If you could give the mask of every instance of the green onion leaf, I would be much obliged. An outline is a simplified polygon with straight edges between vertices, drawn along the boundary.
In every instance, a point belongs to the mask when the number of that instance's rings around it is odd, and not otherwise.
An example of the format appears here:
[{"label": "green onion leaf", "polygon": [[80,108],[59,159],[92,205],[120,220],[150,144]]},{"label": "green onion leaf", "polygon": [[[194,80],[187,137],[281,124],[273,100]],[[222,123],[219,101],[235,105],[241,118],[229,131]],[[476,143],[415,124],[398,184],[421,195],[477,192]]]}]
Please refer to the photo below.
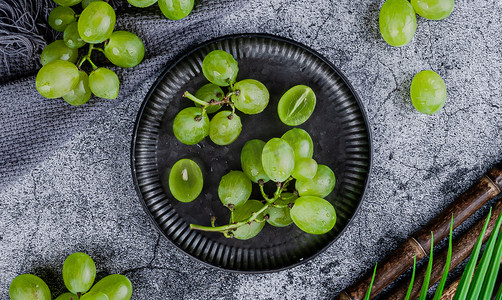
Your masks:
[{"label": "green onion leaf", "polygon": [[431,232],[431,249],[430,256],[423,283],[419,298],[419,300],[425,300],[427,295],[427,290],[428,292],[430,277],[431,277],[433,258],[433,244],[434,246],[433,239],[433,232]]},{"label": "green onion leaf", "polygon": [[[485,277],[481,291],[480,299],[491,299],[491,298],[495,285],[502,257],[502,235],[499,235],[498,232],[494,232],[490,238],[490,240],[493,236],[493,240],[497,240],[493,251],[491,261],[490,259],[488,270]],[[502,213],[497,220],[496,228],[498,231],[502,218]],[[486,249],[485,247],[485,252],[487,251],[488,245],[491,242],[488,242]]]},{"label": "green onion leaf", "polygon": [[410,282],[407,293],[405,299],[406,300],[410,300],[412,290],[415,276],[416,266],[416,254],[414,257],[414,260],[412,274]]},{"label": "green onion leaf", "polygon": [[452,214],[450,230],[447,257],[442,277],[441,278],[440,282],[436,290],[433,300],[440,300],[446,281],[448,274],[451,261],[452,253],[452,241],[453,221],[453,214]]},{"label": "green onion leaf", "polygon": [[374,270],[370,284],[369,288],[364,299],[365,300],[370,300],[371,289],[372,289],[373,284],[376,273],[377,265],[377,264],[376,262]]}]

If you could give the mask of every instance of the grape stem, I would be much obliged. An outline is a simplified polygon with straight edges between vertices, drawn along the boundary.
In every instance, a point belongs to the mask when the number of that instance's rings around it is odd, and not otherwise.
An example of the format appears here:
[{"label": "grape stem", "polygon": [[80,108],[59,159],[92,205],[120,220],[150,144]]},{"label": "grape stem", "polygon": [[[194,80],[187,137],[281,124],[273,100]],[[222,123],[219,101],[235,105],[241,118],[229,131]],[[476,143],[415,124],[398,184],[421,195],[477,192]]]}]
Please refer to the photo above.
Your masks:
[{"label": "grape stem", "polygon": [[231,105],[231,102],[227,96],[222,100],[220,101],[214,101],[206,102],[198,98],[189,92],[187,90],[183,95],[183,97],[187,98],[200,105],[206,108],[209,106],[220,105],[227,104]]}]

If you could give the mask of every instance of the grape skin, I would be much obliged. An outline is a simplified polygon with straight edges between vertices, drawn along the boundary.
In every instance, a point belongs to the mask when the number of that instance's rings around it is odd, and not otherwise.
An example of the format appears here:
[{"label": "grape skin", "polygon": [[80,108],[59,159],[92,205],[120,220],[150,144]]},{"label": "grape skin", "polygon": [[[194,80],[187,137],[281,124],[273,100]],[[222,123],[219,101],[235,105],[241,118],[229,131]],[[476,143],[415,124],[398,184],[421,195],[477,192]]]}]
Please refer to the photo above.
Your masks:
[{"label": "grape skin", "polygon": [[55,299],[56,300],[74,300],[78,299],[78,296],[76,294],[70,293],[69,292],[67,293],[62,294]]},{"label": "grape skin", "polygon": [[433,71],[429,70],[424,70],[415,75],[412,81],[410,89],[410,94],[414,107],[420,112],[426,114],[431,115],[437,112],[445,105],[447,94],[446,86],[440,75]]},{"label": "grape skin", "polygon": [[63,32],[69,24],[73,23],[76,19],[75,16],[75,12],[72,8],[63,6],[58,6],[51,10],[48,17],[48,22],[51,27],[56,31]]},{"label": "grape skin", "polygon": [[172,20],[178,20],[184,18],[189,15],[193,8],[194,4],[194,0],[158,0],[158,4],[161,10],[165,17]]},{"label": "grape skin", "polygon": [[260,82],[256,80],[252,79],[246,79],[236,83],[234,86],[234,90],[237,94],[232,95],[231,99],[237,109],[246,114],[257,114],[262,112],[267,106],[269,102],[270,95],[268,89]]},{"label": "grape skin", "polygon": [[46,65],[50,62],[57,60],[61,60],[68,61],[72,63],[76,62],[78,58],[78,50],[70,48],[65,44],[63,40],[56,40],[45,47],[41,54],[41,61],[42,65]]},{"label": "grape skin", "polygon": [[78,23],[76,22],[72,22],[74,23],[69,24],[64,31],[63,38],[64,42],[66,46],[73,49],[77,49],[82,47],[87,44],[85,43],[87,42],[83,41],[78,32]]},{"label": "grape skin", "polygon": [[411,0],[411,4],[414,9],[416,13],[425,18],[431,20],[440,20],[444,19],[449,16],[452,12],[454,8],[454,0]]},{"label": "grape skin", "polygon": [[329,195],[333,191],[336,181],[335,175],[333,171],[327,166],[320,164],[319,163],[316,174],[313,179],[307,180],[296,180],[295,187],[298,192],[300,196],[315,196],[323,198]]},{"label": "grape skin", "polygon": [[142,8],[150,6],[156,3],[158,1],[156,0],[126,0],[133,6]]},{"label": "grape skin", "polygon": [[36,78],[36,87],[38,91],[43,97],[52,99],[61,97],[70,92],[76,85],[79,81],[80,76],[77,67],[71,62],[60,60],[55,60],[43,66],[39,71]]},{"label": "grape skin", "polygon": [[289,178],[294,168],[294,151],[289,144],[285,141],[279,138],[273,138],[266,143],[263,149],[262,158],[262,162],[263,168],[265,172],[270,179],[275,182],[282,182]]},{"label": "grape skin", "polygon": [[[221,146],[230,144],[236,140],[240,134],[242,129],[242,125],[239,115],[234,114],[230,111],[220,111],[210,120],[209,135],[210,139],[216,144]],[[232,115],[231,119],[228,118]]]},{"label": "grape skin", "polygon": [[113,274],[103,278],[92,287],[89,293],[94,293],[101,292],[107,295],[110,300],[127,300],[131,299],[132,293],[132,285],[129,279],[125,276],[117,274]]},{"label": "grape skin", "polygon": [[[212,100],[216,101],[220,101],[223,100],[224,94],[223,90],[218,86],[214,84],[210,83],[208,83],[196,91],[195,97],[201,100],[209,103]],[[217,112],[221,107],[221,105],[211,105],[206,107],[206,111],[209,115],[210,114]],[[200,107],[201,105],[195,103],[196,106]]]},{"label": "grape skin", "polygon": [[314,150],[313,146],[313,142],[308,132],[300,128],[293,128],[284,133],[281,138],[287,142],[293,149],[295,153],[295,160],[302,158],[312,158]]},{"label": "grape skin", "polygon": [[290,212],[291,217],[294,223],[302,230],[311,234],[323,234],[329,232],[334,226],[336,222],[336,215],[334,207],[327,201],[321,198],[313,196],[303,196],[298,198]]},{"label": "grape skin", "polygon": [[78,20],[78,31],[81,38],[88,43],[101,43],[110,37],[115,26],[116,18],[115,12],[109,4],[103,1],[98,1],[92,2],[82,11]]},{"label": "grape skin", "polygon": [[387,0],[381,8],[379,16],[379,25],[381,34],[385,41],[391,46],[400,47],[409,43],[413,38],[415,34],[417,26],[416,16],[412,6],[407,0]]},{"label": "grape skin", "polygon": [[215,50],[207,54],[204,59],[202,65],[202,70],[205,77],[212,83],[219,86],[228,86],[231,84],[235,83],[237,75],[239,70],[237,61],[228,53],[222,50]]},{"label": "grape skin", "polygon": [[94,282],[96,274],[96,269],[95,264],[91,257],[84,253],[80,252],[76,252],[68,256],[65,261],[63,265],[63,278],[65,285],[69,291],[75,294],[80,293],[84,293],[88,291],[91,287]]},{"label": "grape skin", "polygon": [[[234,222],[240,222],[249,219],[252,215],[252,213],[259,211],[264,205],[260,201],[254,200],[248,200],[244,205],[234,210]],[[253,221],[249,224],[246,224],[242,226],[237,228],[233,233],[234,238],[241,240],[246,240],[254,237],[261,231],[265,224],[265,222],[258,223]],[[262,213],[256,218],[260,220],[264,219],[263,213]]]},{"label": "grape skin", "polygon": [[127,68],[136,66],[143,60],[145,52],[144,44],[138,36],[130,32],[126,31],[116,31],[111,34],[109,40],[105,44],[104,49],[104,53],[107,58],[114,64],[120,67]]},{"label": "grape skin", "polygon": [[87,73],[84,71],[79,71],[79,81],[77,84],[70,92],[63,96],[63,99],[69,104],[74,106],[78,106],[87,103],[90,98],[92,93],[89,87],[89,81]]},{"label": "grape skin", "polygon": [[263,180],[264,183],[269,181],[270,179],[266,174],[263,168],[262,159],[262,155],[263,149],[266,143],[263,141],[258,139],[254,139],[246,142],[241,151],[241,166],[243,171],[250,180],[256,183],[260,180]]},{"label": "grape skin", "polygon": [[55,0],[53,1],[59,5],[64,6],[73,6],[81,2],[83,0]]},{"label": "grape skin", "polygon": [[249,198],[251,194],[252,190],[252,184],[251,182],[242,171],[231,171],[223,176],[219,184],[218,189],[218,195],[220,200],[222,204],[230,208],[232,207],[235,208],[242,206]]},{"label": "grape skin", "polygon": [[317,164],[315,160],[311,158],[300,158],[295,161],[295,167],[292,173],[292,175],[295,179],[302,180],[308,180],[313,179],[317,172],[318,165]]},{"label": "grape skin", "polygon": [[[193,145],[198,143],[204,139],[209,133],[210,122],[207,114],[203,113],[201,108],[195,107],[188,107],[179,112],[176,116],[173,122],[173,132],[178,140],[183,143],[187,145]],[[198,122],[195,118],[200,119]]]},{"label": "grape skin", "polygon": [[103,67],[93,70],[89,76],[89,86],[92,93],[101,98],[108,99],[115,99],[118,97],[119,89],[119,80],[117,75],[111,70]]},{"label": "grape skin", "polygon": [[9,287],[9,295],[11,300],[24,300],[28,299],[45,300],[51,300],[51,294],[49,289],[46,283],[42,279],[37,276],[30,274],[23,274],[16,277],[11,283]]}]

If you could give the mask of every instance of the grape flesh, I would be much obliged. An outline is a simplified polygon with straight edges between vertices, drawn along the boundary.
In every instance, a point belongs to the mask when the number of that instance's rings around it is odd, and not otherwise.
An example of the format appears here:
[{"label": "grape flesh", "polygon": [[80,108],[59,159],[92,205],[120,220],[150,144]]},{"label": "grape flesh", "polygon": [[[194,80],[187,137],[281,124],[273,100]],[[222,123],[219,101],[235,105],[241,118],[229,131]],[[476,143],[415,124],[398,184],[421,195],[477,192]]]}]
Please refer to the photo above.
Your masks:
[{"label": "grape flesh", "polygon": [[114,64],[120,67],[126,68],[133,67],[137,65],[143,60],[145,52],[145,48],[143,43],[140,38],[136,35],[130,32],[126,31],[116,31],[111,34],[109,40],[105,44],[104,49],[104,53],[107,58]]},{"label": "grape flesh", "polygon": [[[248,200],[245,204],[238,208],[234,212],[234,221],[239,222],[244,221],[250,218],[252,214],[262,209],[264,205],[260,201],[254,200]],[[235,231],[232,231],[234,238],[241,240],[246,240],[254,237],[261,231],[265,224],[265,222],[258,223],[253,221],[250,224],[246,224],[237,228]],[[257,218],[257,220],[263,220],[264,217],[262,212]]]},{"label": "grape flesh", "polygon": [[295,153],[295,160],[302,158],[312,158],[314,150],[312,138],[310,136],[307,131],[299,128],[293,128],[284,133],[281,138],[287,142],[293,149]]},{"label": "grape flesh", "polygon": [[400,47],[409,43],[413,38],[416,32],[417,24],[415,12],[410,3],[406,0],[387,0],[381,8],[379,16],[379,25],[381,34],[385,41],[391,46]]},{"label": "grape flesh", "polygon": [[150,6],[156,3],[158,1],[156,0],[126,0],[133,6],[142,8]]},{"label": "grape flesh", "polygon": [[252,190],[252,184],[251,182],[242,171],[231,171],[223,176],[219,184],[218,190],[218,194],[221,202],[226,206],[230,208],[234,208],[242,206],[249,198],[251,194]]},{"label": "grape flesh", "polygon": [[55,299],[56,300],[77,300],[79,299],[77,295],[72,293],[68,293],[70,292],[62,294]]},{"label": "grape flesh", "polygon": [[317,171],[318,166],[315,160],[311,158],[300,158],[295,161],[295,166],[292,175],[295,179],[300,180],[308,180],[313,179],[317,172]]},{"label": "grape flesh", "polygon": [[315,109],[316,101],[316,95],[310,87],[303,85],[297,85],[288,90],[281,98],[278,105],[278,114],[281,121],[285,124],[291,126],[297,126],[302,124],[309,119]]},{"label": "grape flesh", "polygon": [[209,133],[210,122],[208,117],[206,113],[203,113],[202,109],[198,107],[189,107],[180,111],[176,116],[173,122],[173,131],[177,139],[181,142],[188,145],[193,145],[198,143],[204,139]]},{"label": "grape flesh", "polygon": [[37,276],[30,274],[23,274],[16,277],[11,283],[9,287],[9,295],[11,300],[51,300],[51,294],[49,289],[46,283],[42,279]]},{"label": "grape flesh", "polygon": [[275,182],[282,182],[289,178],[294,168],[294,151],[292,147],[285,141],[279,138],[273,138],[266,143],[263,149],[262,158],[262,162],[263,168],[265,172],[270,179]]},{"label": "grape flesh", "polygon": [[323,198],[329,195],[333,191],[336,181],[334,172],[327,166],[319,164],[317,168],[317,172],[313,179],[305,180],[296,180],[295,188],[298,192],[300,196],[315,196]]},{"label": "grape flesh", "polygon": [[101,98],[108,99],[115,99],[118,97],[119,89],[119,81],[118,77],[115,72],[109,69],[101,67],[92,71],[89,77],[89,86],[92,93]]},{"label": "grape flesh", "polygon": [[67,94],[76,86],[79,81],[80,76],[77,67],[71,62],[60,60],[55,60],[43,66],[39,71],[36,77],[36,87],[38,91],[43,97],[52,99],[61,97]]},{"label": "grape flesh", "polygon": [[447,94],[446,85],[440,75],[433,71],[429,70],[424,70],[415,75],[411,83],[410,94],[414,106],[420,113],[431,115],[437,112],[445,105]]},{"label": "grape flesh", "polygon": [[77,4],[81,2],[83,0],[54,0],[55,3],[62,6],[72,6]]},{"label": "grape flesh", "polygon": [[84,71],[79,71],[79,81],[75,87],[67,94],[63,96],[63,99],[69,104],[74,106],[78,106],[88,102],[92,94],[88,82],[88,74]]},{"label": "grape flesh", "polygon": [[263,168],[262,159],[262,154],[265,143],[264,141],[258,139],[254,139],[246,142],[241,151],[241,166],[244,173],[252,182],[258,183],[259,180],[263,180],[264,183],[270,180],[266,174]]},{"label": "grape flesh", "polygon": [[313,196],[303,196],[298,198],[290,212],[291,217],[294,223],[302,230],[311,234],[323,234],[329,232],[334,226],[336,222],[336,215],[334,207],[327,201],[321,198]]},{"label": "grape flesh", "polygon": [[161,10],[165,17],[172,20],[178,20],[184,18],[189,15],[193,8],[194,4],[194,0],[158,0],[158,4]]},{"label": "grape flesh", "polygon": [[427,19],[434,20],[440,20],[444,19],[449,16],[452,12],[454,8],[454,0],[411,0],[411,4],[417,14]]},{"label": "grape flesh", "polygon": [[190,202],[196,199],[201,193],[203,186],[203,176],[200,167],[193,161],[189,159],[181,159],[174,164],[169,175],[169,188],[174,198],[181,202]]},{"label": "grape flesh", "polygon": [[48,21],[49,25],[56,31],[63,32],[69,24],[73,23],[76,19],[75,16],[75,12],[72,8],[63,6],[57,6],[49,12]]},{"label": "grape flesh", "polygon": [[96,293],[101,292],[107,295],[109,300],[127,300],[131,299],[132,293],[132,285],[128,278],[125,276],[117,274],[113,274],[105,277],[95,284],[91,289],[89,293]]},{"label": "grape flesh", "polygon": [[205,77],[212,83],[219,86],[228,86],[236,81],[237,74],[239,69],[237,61],[228,53],[222,50],[214,50],[205,56],[202,65],[202,70]]},{"label": "grape flesh", "polygon": [[220,111],[212,118],[210,122],[209,135],[210,139],[217,145],[226,145],[230,144],[236,140],[240,134],[242,129],[242,125],[240,117],[230,111]]},{"label": "grape flesh", "polygon": [[87,42],[83,41],[78,32],[78,23],[76,22],[72,22],[74,23],[69,24],[64,31],[63,38],[63,40],[66,46],[70,48],[75,49],[83,47],[86,43]]},{"label": "grape flesh", "polygon": [[269,100],[270,96],[267,88],[260,82],[256,80],[252,79],[246,79],[236,83],[234,86],[234,90],[237,94],[232,95],[231,99],[237,109],[246,114],[257,114],[263,111],[267,107]]},{"label": "grape flesh", "polygon": [[[224,96],[224,93],[220,86],[210,83],[208,83],[197,90],[195,97],[201,100],[209,103],[211,101],[222,101]],[[212,105],[206,107],[206,112],[209,114],[217,112],[221,107],[220,105]],[[202,105],[196,104],[195,105],[199,107]]]},{"label": "grape flesh", "polygon": [[88,4],[88,5],[82,12],[78,20],[78,31],[81,38],[88,43],[101,43],[110,37],[115,26],[116,17],[115,12],[109,4],[103,1],[96,1]]},{"label": "grape flesh", "polygon": [[68,61],[72,63],[76,62],[78,58],[78,53],[77,49],[72,49],[66,46],[63,40],[56,40],[46,46],[43,50],[41,54],[41,62],[43,66],[50,62],[57,60],[61,60]]},{"label": "grape flesh", "polygon": [[96,274],[96,269],[95,264],[91,257],[84,253],[80,252],[76,252],[68,256],[65,261],[63,265],[63,278],[65,285],[69,291],[76,294],[79,293],[84,293],[88,291],[91,287],[94,282]]}]

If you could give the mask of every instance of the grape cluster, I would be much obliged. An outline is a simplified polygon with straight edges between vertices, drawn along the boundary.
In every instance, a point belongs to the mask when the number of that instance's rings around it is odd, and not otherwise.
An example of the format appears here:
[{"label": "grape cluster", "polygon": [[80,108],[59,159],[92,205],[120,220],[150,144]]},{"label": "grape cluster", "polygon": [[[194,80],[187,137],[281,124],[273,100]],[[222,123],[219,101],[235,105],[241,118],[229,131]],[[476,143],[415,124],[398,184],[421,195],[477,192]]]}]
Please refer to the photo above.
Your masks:
[{"label": "grape cluster", "polygon": [[[131,299],[132,293],[132,284],[126,276],[115,274],[105,277],[98,282],[93,286],[96,274],[96,267],[94,262],[91,257],[86,254],[81,252],[70,254],[65,261],[62,269],[64,284],[70,292],[65,293],[57,297],[56,300],[127,300]],[[9,289],[9,295],[12,300],[26,300],[30,299],[45,300],[51,300],[51,293],[46,283],[40,278],[31,274],[23,274],[16,277],[11,283]]]},{"label": "grape cluster", "polygon": [[[81,105],[87,102],[92,94],[105,99],[117,99],[119,91],[119,79],[115,72],[107,68],[96,66],[90,58],[94,50],[102,52],[107,59],[117,66],[127,68],[136,66],[143,60],[145,52],[144,44],[138,36],[128,31],[114,31],[116,18],[115,11],[107,2],[101,1],[61,0],[53,0],[60,5],[50,12],[48,19],[49,25],[54,29],[63,33],[63,39],[54,41],[46,46],[41,53],[41,62],[43,66],[39,71],[36,78],[36,88],[43,97],[52,99],[61,97],[68,103],[72,105]],[[78,59],[78,49],[89,44],[87,54]],[[87,60],[93,68],[89,75],[81,67]],[[81,2],[82,10],[79,15],[70,7]],[[99,43],[103,43],[103,48],[97,47]]]}]

